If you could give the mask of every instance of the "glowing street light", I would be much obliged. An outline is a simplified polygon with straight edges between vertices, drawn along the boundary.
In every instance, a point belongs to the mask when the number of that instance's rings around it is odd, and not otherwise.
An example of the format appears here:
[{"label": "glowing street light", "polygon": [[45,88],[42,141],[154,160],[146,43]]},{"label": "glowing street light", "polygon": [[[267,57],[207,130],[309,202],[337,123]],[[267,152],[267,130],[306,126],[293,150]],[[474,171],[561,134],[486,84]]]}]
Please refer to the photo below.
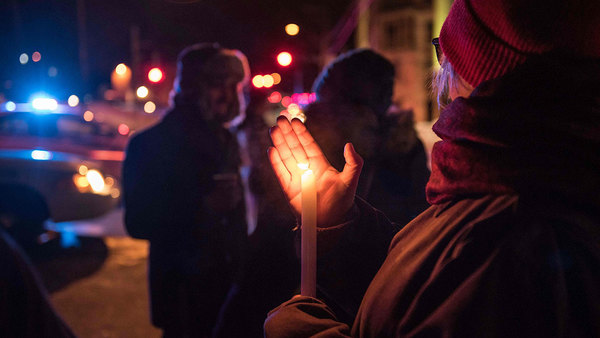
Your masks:
[{"label": "glowing street light", "polygon": [[156,83],[160,82],[163,78],[164,76],[162,71],[160,68],[154,67],[148,72],[148,80],[154,83]]},{"label": "glowing street light", "polygon": [[292,62],[292,55],[288,52],[282,52],[277,55],[277,61],[280,65],[285,67],[289,66]]},{"label": "glowing street light", "polygon": [[128,67],[123,63],[121,63],[117,65],[115,69],[116,74],[121,76],[125,75],[128,69]]},{"label": "glowing street light", "polygon": [[288,35],[293,36],[297,35],[299,32],[299,26],[296,24],[292,23],[285,25],[285,31]]},{"label": "glowing street light", "polygon": [[111,84],[113,88],[118,91],[123,92],[127,91],[130,85],[132,76],[132,70],[123,63],[119,63],[115,68],[111,75]]},{"label": "glowing street light", "polygon": [[149,91],[147,87],[143,86],[139,86],[141,87],[138,87],[136,93],[139,99],[140,98],[144,98],[148,96],[149,95]]}]

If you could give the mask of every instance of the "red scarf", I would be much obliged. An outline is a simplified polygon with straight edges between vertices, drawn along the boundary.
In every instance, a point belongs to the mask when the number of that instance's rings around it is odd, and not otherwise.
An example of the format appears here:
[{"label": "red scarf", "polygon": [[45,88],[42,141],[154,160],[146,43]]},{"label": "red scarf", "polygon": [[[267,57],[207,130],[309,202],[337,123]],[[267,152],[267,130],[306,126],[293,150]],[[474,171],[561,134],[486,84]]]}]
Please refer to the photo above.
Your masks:
[{"label": "red scarf", "polygon": [[434,145],[432,153],[432,172],[427,187],[427,198],[430,203],[437,204],[459,198],[477,197],[486,194],[520,193],[540,196],[544,194],[600,204],[600,61],[569,62],[562,59],[532,61],[501,78],[486,82],[477,87],[470,97],[457,99],[444,110],[433,129],[442,140]]}]

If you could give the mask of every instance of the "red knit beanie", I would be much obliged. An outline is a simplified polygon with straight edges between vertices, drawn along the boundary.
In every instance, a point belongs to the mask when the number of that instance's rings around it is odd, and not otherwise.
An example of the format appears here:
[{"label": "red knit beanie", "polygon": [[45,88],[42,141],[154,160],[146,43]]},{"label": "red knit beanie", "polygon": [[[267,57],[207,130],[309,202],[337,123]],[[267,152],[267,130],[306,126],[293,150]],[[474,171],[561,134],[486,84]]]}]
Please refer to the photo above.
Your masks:
[{"label": "red knit beanie", "polygon": [[531,56],[554,52],[575,57],[600,58],[600,0],[455,0],[449,14],[442,27],[439,40],[443,53],[458,74],[471,85],[475,87],[484,81],[502,76],[527,60]]}]

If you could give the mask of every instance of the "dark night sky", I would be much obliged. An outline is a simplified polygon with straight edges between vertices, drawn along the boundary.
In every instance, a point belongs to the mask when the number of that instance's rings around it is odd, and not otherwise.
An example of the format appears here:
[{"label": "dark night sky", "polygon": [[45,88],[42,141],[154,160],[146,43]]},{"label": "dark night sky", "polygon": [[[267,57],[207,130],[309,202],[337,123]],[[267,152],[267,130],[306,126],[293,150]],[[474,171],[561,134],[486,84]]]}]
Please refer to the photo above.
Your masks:
[{"label": "dark night sky", "polygon": [[[10,99],[22,99],[35,90],[45,90],[51,92],[60,99],[71,93],[83,94],[87,92],[94,94],[98,85],[109,82],[110,72],[119,62],[131,62],[130,43],[130,26],[140,26],[140,55],[143,67],[147,67],[151,64],[162,64],[166,67],[174,61],[178,52],[185,46],[196,42],[217,41],[226,47],[240,49],[247,55],[254,73],[278,71],[274,61],[275,56],[282,48],[290,49],[296,55],[316,53],[319,39],[329,33],[348,9],[352,0],[197,0],[143,0],[134,1],[112,0],[81,0],[85,6],[85,23],[90,72],[87,91],[82,83],[78,56],[79,50],[77,16],[77,0],[5,0],[0,3],[0,35],[2,46],[0,58],[0,90]],[[20,53],[25,52],[30,55],[37,50],[42,53],[42,60],[37,63],[20,64],[18,60]],[[282,28],[291,21],[301,26],[301,34],[295,37],[287,37]],[[47,70],[51,66],[58,68],[58,75],[53,78],[48,77]]]}]

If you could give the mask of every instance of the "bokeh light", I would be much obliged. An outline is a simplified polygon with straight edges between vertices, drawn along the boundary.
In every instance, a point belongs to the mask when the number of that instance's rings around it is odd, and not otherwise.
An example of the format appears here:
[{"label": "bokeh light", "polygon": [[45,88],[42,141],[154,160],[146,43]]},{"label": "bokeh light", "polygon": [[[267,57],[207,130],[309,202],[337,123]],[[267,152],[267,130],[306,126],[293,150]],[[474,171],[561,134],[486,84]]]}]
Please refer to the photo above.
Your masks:
[{"label": "bokeh light", "polygon": [[137,88],[136,94],[138,97],[139,98],[144,98],[148,96],[149,92],[148,88],[144,86],[141,86]]},{"label": "bokeh light", "polygon": [[79,100],[78,96],[73,94],[74,95],[70,95],[67,101],[68,105],[71,107],[75,107],[79,104],[80,100]]},{"label": "bokeh light", "polygon": [[265,88],[269,88],[273,86],[274,84],[274,80],[272,76],[270,75],[264,75],[263,78],[263,85]]},{"label": "bokeh light", "polygon": [[148,73],[148,80],[154,83],[160,82],[163,78],[163,73],[160,68],[154,67]]},{"label": "bokeh light", "polygon": [[276,85],[280,83],[281,81],[281,75],[278,73],[272,73],[271,75],[273,78],[274,84]]},{"label": "bokeh light", "polygon": [[82,176],[86,174],[78,175],[80,174],[76,174],[74,175],[73,176],[73,181],[77,188],[78,187],[80,189],[84,189],[88,187],[89,187],[89,182],[85,176]]},{"label": "bokeh light", "polygon": [[252,78],[252,84],[257,88],[261,88],[264,86],[264,82],[263,77],[262,75],[257,75]]},{"label": "bokeh light", "polygon": [[86,172],[86,177],[91,187],[94,192],[101,192],[104,188],[105,184],[104,179],[102,175],[98,170],[92,169],[93,170],[88,170],[87,174]]},{"label": "bokeh light", "polygon": [[307,105],[309,102],[309,93],[303,93],[299,95],[298,99],[298,103],[301,105]]},{"label": "bokeh light", "polygon": [[293,103],[292,103],[288,105],[287,109],[292,116],[298,115],[301,111],[300,108],[297,104]]},{"label": "bokeh light", "polygon": [[41,59],[41,53],[37,51],[33,53],[31,58],[33,62],[39,62]]},{"label": "bokeh light", "polygon": [[128,67],[123,63],[121,63],[116,66],[115,71],[117,75],[125,75],[126,72]]},{"label": "bokeh light", "polygon": [[22,53],[19,57],[19,62],[24,65],[25,64],[29,61],[29,58],[27,54],[26,53]]},{"label": "bokeh light", "polygon": [[125,124],[121,124],[118,126],[118,130],[119,134],[124,135],[128,135],[130,130],[130,128]]},{"label": "bokeh light", "polygon": [[292,55],[288,52],[282,52],[277,55],[277,61],[280,65],[285,67],[290,65],[292,62]]},{"label": "bokeh light", "polygon": [[144,104],[144,111],[149,114],[153,113],[156,109],[156,106],[154,102],[150,101],[149,101]]},{"label": "bokeh light", "polygon": [[285,31],[288,35],[293,36],[297,35],[299,32],[299,26],[296,24],[292,23],[285,25]]},{"label": "bokeh light", "polygon": [[286,96],[282,98],[281,103],[283,107],[287,107],[289,106],[291,102],[291,98],[288,96]]},{"label": "bokeh light", "polygon": [[271,103],[277,103],[281,101],[282,97],[281,93],[277,91],[274,91],[269,95],[268,100]]},{"label": "bokeh light", "polygon": [[16,108],[16,104],[12,101],[7,101],[5,104],[5,109],[10,112],[14,111]]},{"label": "bokeh light", "polygon": [[120,195],[120,190],[118,188],[115,188],[111,189],[111,190],[110,194],[112,198],[118,198]]},{"label": "bokeh light", "polygon": [[88,171],[88,167],[85,165],[80,165],[78,169],[79,174],[82,175],[86,175]]},{"label": "bokeh light", "polygon": [[88,110],[84,112],[83,117],[85,121],[89,122],[93,120],[94,118],[94,113],[91,111]]}]

